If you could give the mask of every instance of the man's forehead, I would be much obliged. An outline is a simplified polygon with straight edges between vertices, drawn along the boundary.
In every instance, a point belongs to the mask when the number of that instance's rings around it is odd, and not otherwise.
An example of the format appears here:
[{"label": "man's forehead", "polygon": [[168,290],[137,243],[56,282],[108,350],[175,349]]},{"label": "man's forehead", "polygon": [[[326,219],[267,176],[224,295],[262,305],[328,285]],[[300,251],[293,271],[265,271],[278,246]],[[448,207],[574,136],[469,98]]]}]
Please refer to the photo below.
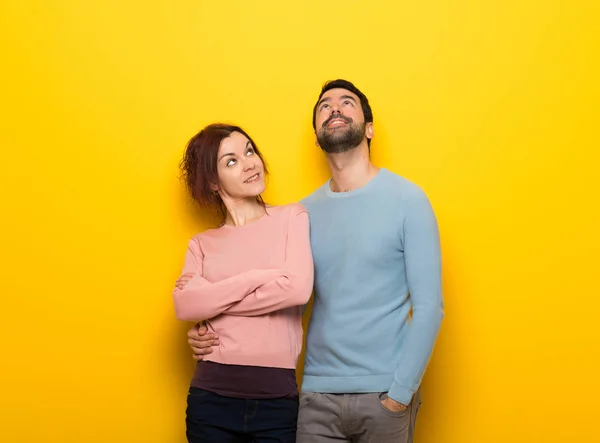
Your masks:
[{"label": "man's forehead", "polygon": [[343,96],[349,96],[355,99],[357,102],[360,101],[357,95],[348,90],[341,88],[334,88],[325,92],[322,97],[321,100],[325,98],[337,98]]}]

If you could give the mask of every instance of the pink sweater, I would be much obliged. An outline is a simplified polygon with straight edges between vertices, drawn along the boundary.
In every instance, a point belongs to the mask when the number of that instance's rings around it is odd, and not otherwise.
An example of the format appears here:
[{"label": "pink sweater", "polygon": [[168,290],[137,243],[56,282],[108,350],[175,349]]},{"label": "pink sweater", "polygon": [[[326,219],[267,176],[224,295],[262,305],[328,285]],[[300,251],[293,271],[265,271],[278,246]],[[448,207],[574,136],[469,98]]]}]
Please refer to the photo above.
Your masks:
[{"label": "pink sweater", "polygon": [[309,234],[309,217],[305,208],[300,203],[268,208],[268,214],[253,223],[237,227],[227,225],[198,234],[190,240],[182,272],[195,272],[195,277],[181,290],[176,288],[173,293],[177,319],[189,321],[206,320],[209,331],[217,333],[220,338],[220,345],[213,348],[213,353],[204,356],[204,360],[227,364],[290,368],[295,368],[302,345],[302,306],[308,302],[312,292],[314,271]]}]

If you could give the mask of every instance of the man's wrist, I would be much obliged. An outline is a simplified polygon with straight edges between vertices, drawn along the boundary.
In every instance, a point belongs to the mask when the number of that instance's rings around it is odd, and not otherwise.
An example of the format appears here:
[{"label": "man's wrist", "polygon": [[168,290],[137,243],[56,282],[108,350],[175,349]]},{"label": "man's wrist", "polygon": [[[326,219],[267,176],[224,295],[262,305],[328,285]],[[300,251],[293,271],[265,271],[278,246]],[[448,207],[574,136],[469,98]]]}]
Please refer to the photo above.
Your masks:
[{"label": "man's wrist", "polygon": [[405,405],[409,405],[411,401],[414,394],[414,391],[406,387],[393,382],[388,391],[387,396],[393,400]]},{"label": "man's wrist", "polygon": [[400,402],[390,398],[391,401],[395,403],[394,404],[404,407],[406,407],[408,406]]}]

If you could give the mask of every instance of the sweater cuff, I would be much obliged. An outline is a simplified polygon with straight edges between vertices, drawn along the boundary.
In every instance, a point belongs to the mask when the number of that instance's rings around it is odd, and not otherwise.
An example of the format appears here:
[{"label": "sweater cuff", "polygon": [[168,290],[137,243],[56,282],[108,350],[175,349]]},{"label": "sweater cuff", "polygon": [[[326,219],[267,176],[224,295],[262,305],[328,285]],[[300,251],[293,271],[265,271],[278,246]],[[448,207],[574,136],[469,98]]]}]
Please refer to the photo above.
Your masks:
[{"label": "sweater cuff", "polygon": [[403,386],[398,385],[397,383],[393,382],[387,394],[391,399],[403,404],[407,406],[411,403],[414,393],[415,392]]}]

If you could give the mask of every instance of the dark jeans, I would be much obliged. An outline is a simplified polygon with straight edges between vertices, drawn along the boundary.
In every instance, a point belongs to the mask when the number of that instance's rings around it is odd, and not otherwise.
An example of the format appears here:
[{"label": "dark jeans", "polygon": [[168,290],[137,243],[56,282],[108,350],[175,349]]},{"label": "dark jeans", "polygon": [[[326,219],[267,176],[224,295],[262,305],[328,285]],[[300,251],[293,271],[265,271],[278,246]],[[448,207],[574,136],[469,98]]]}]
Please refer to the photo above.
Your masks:
[{"label": "dark jeans", "polygon": [[191,387],[188,394],[186,416],[186,434],[189,443],[295,443],[296,437],[298,410],[298,398],[252,399],[246,399],[226,397],[197,388]]}]

